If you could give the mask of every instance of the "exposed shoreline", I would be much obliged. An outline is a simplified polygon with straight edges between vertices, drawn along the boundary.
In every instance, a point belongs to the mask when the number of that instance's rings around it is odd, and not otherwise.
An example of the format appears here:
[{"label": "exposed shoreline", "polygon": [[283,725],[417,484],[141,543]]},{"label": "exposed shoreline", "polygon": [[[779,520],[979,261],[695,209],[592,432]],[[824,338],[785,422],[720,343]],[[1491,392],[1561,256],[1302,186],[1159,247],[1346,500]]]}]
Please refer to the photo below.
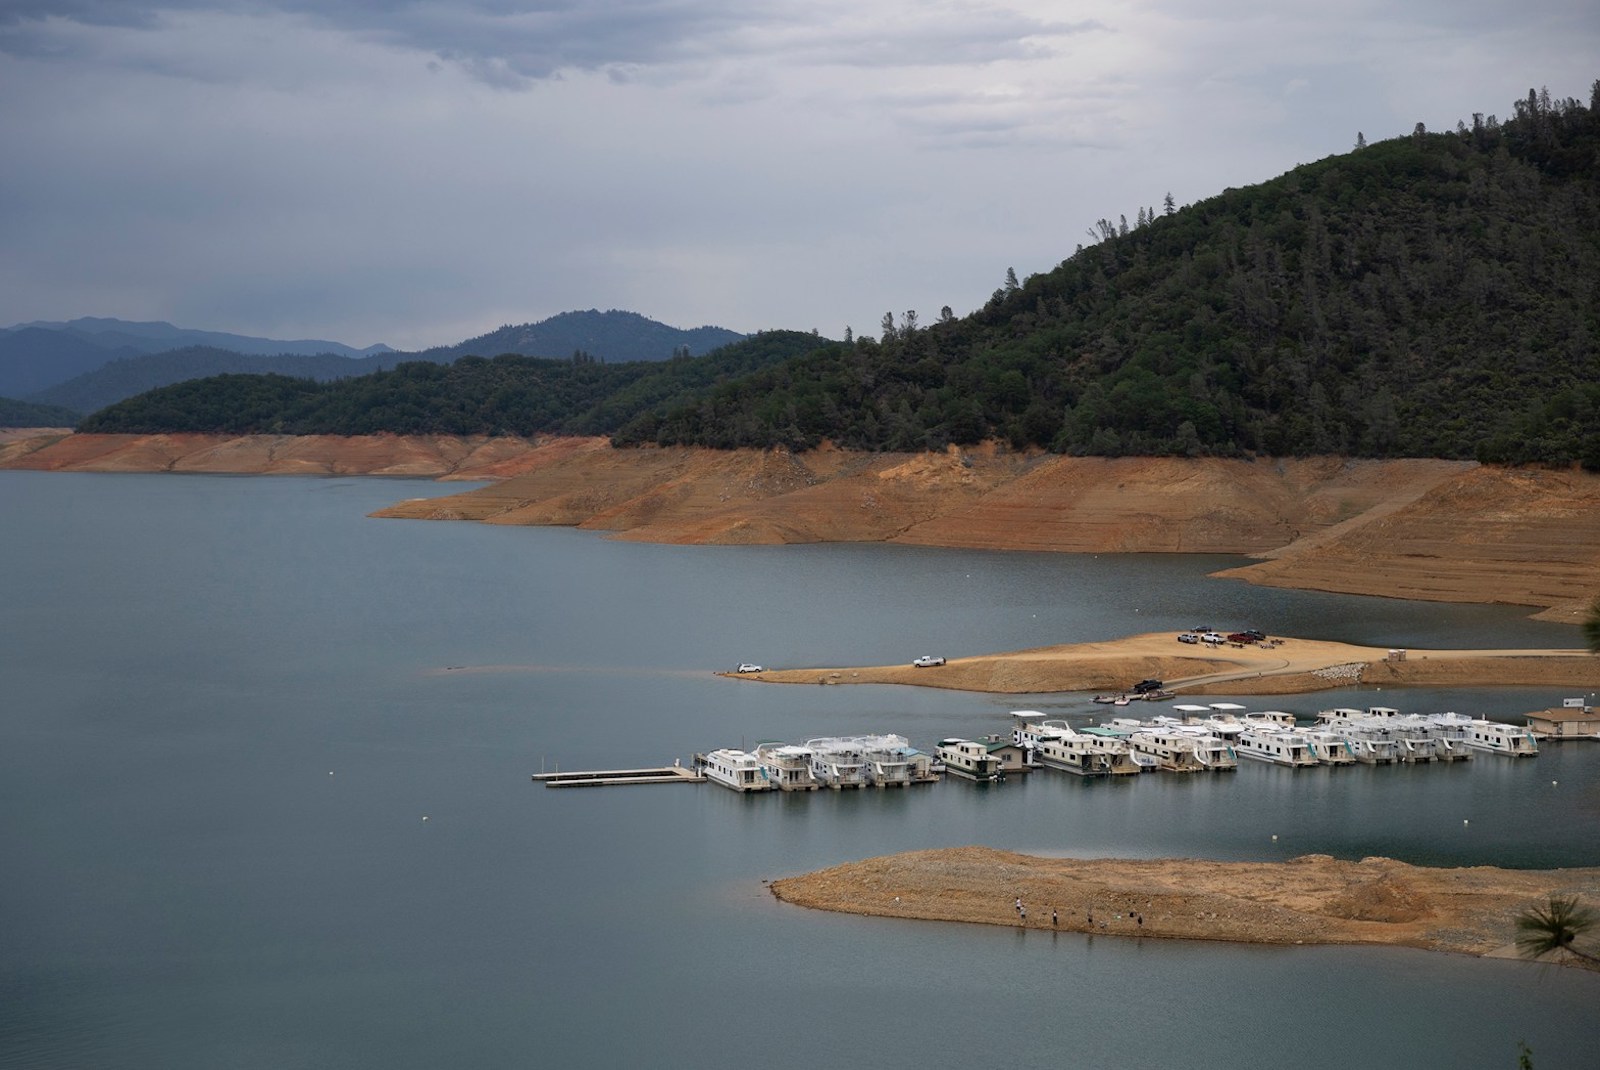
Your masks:
[{"label": "exposed shoreline", "polygon": [[[1481,867],[1446,869],[1414,866],[1382,857],[1347,862],[1319,854],[1281,862],[1222,862],[1186,859],[1092,859],[1042,858],[975,846],[912,852],[869,859],[771,882],[771,892],[780,900],[800,906],[862,915],[995,925],[1136,938],[1196,939],[1283,945],[1366,944],[1410,947],[1480,956],[1514,957],[1515,917],[1524,909],[1546,902],[1551,895],[1575,895],[1588,902],[1600,901],[1600,868],[1528,871]],[[1014,907],[1019,897],[1027,913],[1024,919]]]},{"label": "exposed shoreline", "polygon": [[1498,603],[1530,607],[1540,619],[1576,624],[1600,589],[1600,474],[1423,459],[1355,460],[1334,457],[1269,459],[1095,458],[1012,452],[996,444],[939,453],[867,454],[824,448],[808,452],[671,448],[612,449],[604,439],[424,436],[77,435],[57,431],[0,436],[0,467],[56,471],[380,475],[491,482],[459,494],[398,503],[373,515],[382,517],[581,527],[636,541],[720,545],[854,542],[1072,553],[1212,553],[1250,556],[1255,562],[1217,574],[1262,585],[1457,603]]},{"label": "exposed shoreline", "polygon": [[900,665],[769,670],[756,674],[727,674],[734,679],[774,683],[911,685],[1000,694],[1122,690],[1145,678],[1163,679],[1166,689],[1184,694],[1275,695],[1314,692],[1359,684],[1384,687],[1491,686],[1569,687],[1587,692],[1600,689],[1600,658],[1579,649],[1449,650],[1408,650],[1404,660],[1390,660],[1388,649],[1301,638],[1280,638],[1271,649],[1254,645],[1212,648],[1177,643],[1174,632],[1158,632],[1099,642],[1058,645],[1019,651],[950,659],[944,666],[925,668]]}]

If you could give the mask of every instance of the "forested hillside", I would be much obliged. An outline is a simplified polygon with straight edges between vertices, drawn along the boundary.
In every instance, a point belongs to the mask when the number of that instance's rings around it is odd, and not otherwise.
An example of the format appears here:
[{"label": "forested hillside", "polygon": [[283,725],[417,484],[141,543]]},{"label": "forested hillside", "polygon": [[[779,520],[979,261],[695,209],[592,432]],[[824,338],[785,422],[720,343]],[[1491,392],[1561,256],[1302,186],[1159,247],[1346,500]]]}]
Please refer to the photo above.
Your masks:
[{"label": "forested hillside", "polygon": [[1169,203],[1098,225],[1093,242],[1049,272],[1019,283],[1012,274],[984,307],[969,317],[886,315],[881,338],[828,343],[811,336],[769,333],[701,358],[644,366],[502,358],[438,367],[412,365],[339,385],[218,379],[134,398],[85,421],[84,430],[609,433],[617,442],[809,448],[825,440],[864,450],[918,450],[989,439],[1080,454],[1423,456],[1600,466],[1600,94],[1598,81],[1589,105],[1532,91],[1504,122],[1478,115],[1448,134],[1416,130],[1184,208]]},{"label": "forested hillside", "polygon": [[699,358],[682,357],[666,362],[601,363],[592,359],[552,360],[508,354],[489,359],[468,356],[449,364],[413,360],[374,374],[324,383],[281,375],[225,375],[168,385],[111,406],[81,422],[79,430],[95,432],[200,432],[358,435],[385,432],[404,434],[608,434],[651,407],[677,408],[727,379],[743,376],[813,349],[820,341],[811,333],[763,332]]},{"label": "forested hillside", "polygon": [[81,413],[60,406],[37,404],[0,396],[0,427],[22,428],[27,427],[72,427],[80,418]]},{"label": "forested hillside", "polygon": [[1478,116],[1448,135],[1414,131],[1182,209],[1139,210],[1135,223],[1100,221],[1097,241],[1050,272],[1000,289],[976,315],[915,327],[887,316],[883,338],[840,345],[719,389],[698,404],[636,422],[622,433],[624,441],[809,446],[823,438],[863,449],[915,449],[1001,436],[1014,444],[1090,454],[1331,454],[1600,463],[1600,153],[1600,88],[1589,107],[1531,92],[1506,123]]}]

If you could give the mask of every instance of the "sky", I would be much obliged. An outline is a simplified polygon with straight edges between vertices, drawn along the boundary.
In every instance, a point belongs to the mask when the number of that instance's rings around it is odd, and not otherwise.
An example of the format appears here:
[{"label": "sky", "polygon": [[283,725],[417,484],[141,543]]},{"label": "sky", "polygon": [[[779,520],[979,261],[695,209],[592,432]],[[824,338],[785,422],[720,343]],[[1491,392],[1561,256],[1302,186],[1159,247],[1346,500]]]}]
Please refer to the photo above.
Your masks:
[{"label": "sky", "polygon": [[983,304],[1012,267],[1020,277],[1049,270],[1090,239],[1095,221],[1201,199],[1352,148],[1359,131],[1369,140],[1453,127],[1476,112],[1507,116],[1533,86],[1587,103],[1600,69],[1600,5],[1569,0],[1367,2],[810,0],[0,0],[0,324],[101,315],[257,335],[424,348],[582,308],[631,310],[672,325],[876,334],[885,312],[963,315]]}]

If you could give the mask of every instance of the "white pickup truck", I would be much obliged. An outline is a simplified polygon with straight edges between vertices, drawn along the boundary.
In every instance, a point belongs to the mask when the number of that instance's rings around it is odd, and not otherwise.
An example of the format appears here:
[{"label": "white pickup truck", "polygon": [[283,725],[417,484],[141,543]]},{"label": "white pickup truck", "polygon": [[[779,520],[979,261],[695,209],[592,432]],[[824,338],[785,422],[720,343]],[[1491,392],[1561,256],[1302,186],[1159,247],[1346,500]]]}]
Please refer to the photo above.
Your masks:
[{"label": "white pickup truck", "polygon": [[943,656],[924,655],[915,659],[912,663],[912,667],[929,667],[942,666],[946,664],[946,660]]}]

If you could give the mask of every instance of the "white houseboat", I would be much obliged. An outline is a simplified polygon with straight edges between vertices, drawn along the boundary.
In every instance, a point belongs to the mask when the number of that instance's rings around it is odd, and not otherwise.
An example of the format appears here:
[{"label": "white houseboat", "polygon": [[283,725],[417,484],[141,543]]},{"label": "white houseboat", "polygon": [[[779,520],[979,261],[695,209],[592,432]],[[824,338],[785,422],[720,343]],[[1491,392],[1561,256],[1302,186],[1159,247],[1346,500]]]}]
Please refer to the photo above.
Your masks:
[{"label": "white houseboat", "polygon": [[767,776],[759,758],[754,754],[742,750],[728,748],[711,751],[704,756],[703,769],[707,779],[739,792],[773,791],[774,785]]},{"label": "white houseboat", "polygon": [[1354,750],[1349,741],[1333,729],[1325,728],[1311,728],[1303,732],[1314,752],[1319,764],[1334,766],[1355,764],[1357,760]]},{"label": "white houseboat", "polygon": [[1095,735],[1074,733],[1068,736],[1040,740],[1037,750],[1038,760],[1043,766],[1087,776],[1138,774],[1142,769],[1134,760],[1126,740]]},{"label": "white houseboat", "polygon": [[1000,759],[991,754],[986,744],[959,738],[948,738],[941,741],[936,751],[936,757],[948,773],[981,782],[995,782],[1002,779]]},{"label": "white houseboat", "polygon": [[1437,756],[1440,761],[1471,760],[1472,750],[1470,744],[1472,718],[1452,712],[1422,716],[1430,732],[1439,745]]},{"label": "white houseboat", "polygon": [[1153,760],[1157,769],[1166,772],[1200,772],[1207,768],[1201,760],[1198,740],[1193,736],[1178,732],[1165,731],[1160,729],[1147,729],[1132,733],[1128,738],[1129,746],[1134,753]]},{"label": "white houseboat", "polygon": [[912,780],[912,756],[914,752],[906,738],[898,735],[859,736],[857,740],[863,757],[867,780],[872,786],[881,787],[907,786]]},{"label": "white houseboat", "polygon": [[1236,745],[1236,752],[1242,757],[1296,768],[1317,766],[1320,762],[1313,741],[1305,734],[1280,728],[1252,727],[1240,735]]},{"label": "white houseboat", "polygon": [[1518,757],[1537,756],[1539,748],[1531,732],[1524,727],[1481,719],[1473,719],[1467,744],[1475,749]]},{"label": "white houseboat", "polygon": [[868,782],[865,756],[857,739],[850,737],[824,737],[807,741],[805,746],[813,752],[811,767],[813,775],[821,786],[836,789],[865,787]]},{"label": "white houseboat", "polygon": [[768,779],[777,789],[785,791],[802,791],[815,790],[820,786],[812,771],[813,753],[808,747],[772,741],[758,743],[755,753]]},{"label": "white houseboat", "polygon": [[1202,763],[1207,770],[1214,772],[1224,772],[1236,770],[1238,766],[1235,742],[1237,736],[1230,738],[1217,733],[1209,727],[1194,727],[1186,731],[1197,740],[1197,752]]}]

